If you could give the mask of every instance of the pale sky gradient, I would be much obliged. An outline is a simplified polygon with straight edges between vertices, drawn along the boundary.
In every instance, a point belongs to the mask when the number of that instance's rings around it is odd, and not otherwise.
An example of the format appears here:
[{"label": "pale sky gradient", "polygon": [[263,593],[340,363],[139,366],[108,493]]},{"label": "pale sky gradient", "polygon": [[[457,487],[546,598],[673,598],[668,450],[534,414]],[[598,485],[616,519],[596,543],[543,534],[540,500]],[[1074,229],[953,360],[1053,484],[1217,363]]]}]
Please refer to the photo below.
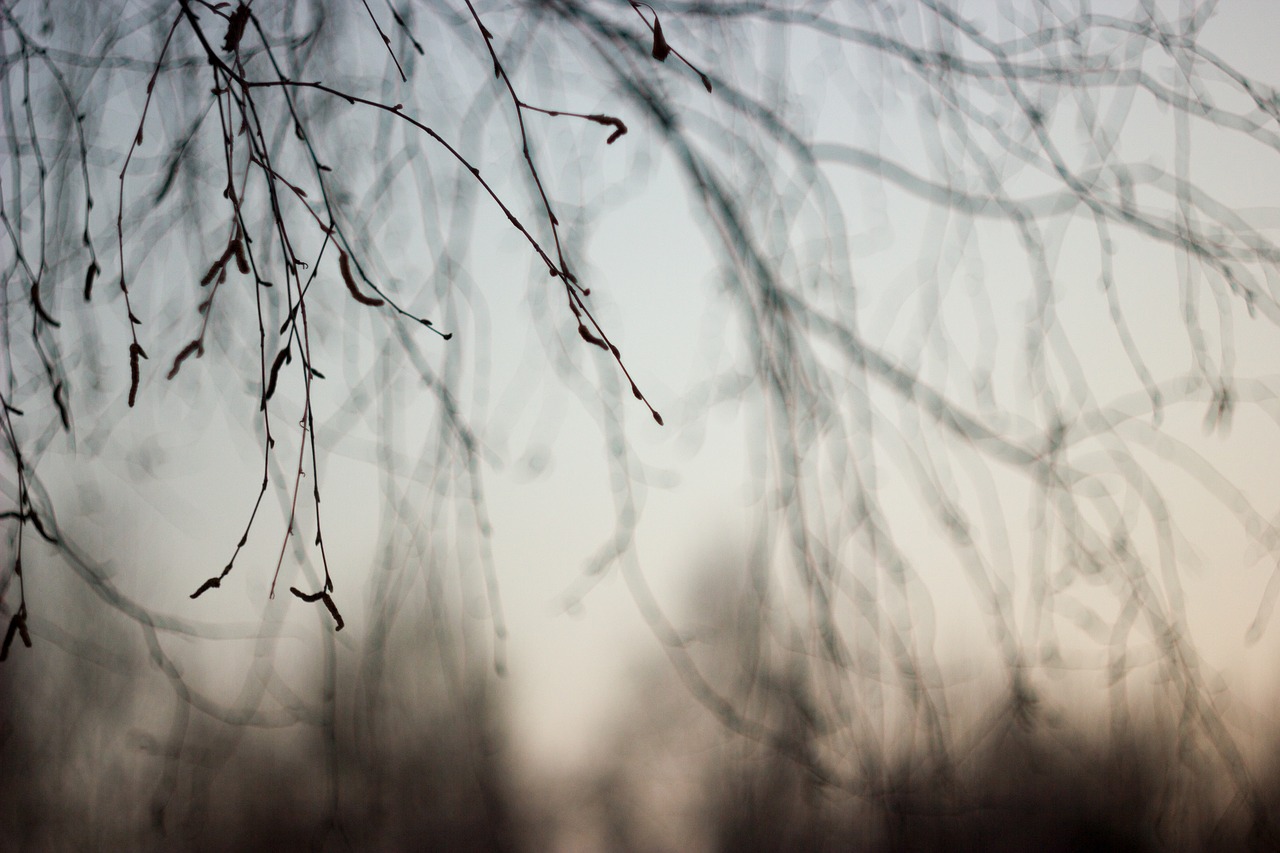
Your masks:
[{"label": "pale sky gradient", "polygon": [[[553,372],[535,308],[547,299],[545,273],[531,276],[528,246],[507,230],[477,249],[468,268],[477,313],[490,325],[483,411],[490,417],[482,471],[509,637],[507,687],[518,750],[534,768],[581,769],[609,745],[613,723],[635,700],[636,677],[662,654],[615,569],[600,581],[576,613],[565,614],[559,600],[612,531],[615,496],[610,477],[612,450],[600,424],[607,397],[585,400],[542,377],[530,392],[524,384]],[[642,185],[627,185],[628,198],[598,224],[583,259],[598,316],[616,340],[636,380],[667,420],[662,428],[626,393],[620,395],[628,445],[646,465],[633,490],[643,509],[632,554],[679,628],[708,564],[744,556],[760,509],[759,484],[748,473],[757,422],[751,405],[700,412],[694,390],[713,370],[742,355],[695,205],[660,140],[636,121],[627,137],[564,168],[546,167],[559,199],[570,206],[577,179],[592,193],[630,181],[636,158],[653,159]],[[50,487],[75,496],[62,510],[63,523],[89,548],[110,545],[119,588],[152,607],[203,622],[253,629],[280,547],[278,508],[274,505],[224,589],[193,604],[186,595],[224,563],[244,523],[260,477],[261,451],[233,414],[219,407],[218,373],[207,365],[181,377],[204,395],[192,403],[156,378],[97,458],[85,448],[48,455],[40,470]],[[1171,473],[1166,491],[1181,508],[1186,548],[1204,568],[1183,580],[1197,647],[1253,714],[1266,714],[1276,694],[1280,625],[1248,649],[1243,638],[1276,557],[1257,551],[1220,506],[1203,504],[1200,489]],[[945,225],[924,204],[838,164],[827,168],[845,214],[866,337],[901,355],[919,333],[921,246],[937,245],[923,229]],[[378,562],[380,487],[367,430],[337,440],[323,466],[326,543],[349,628],[338,645],[355,649],[360,643],[369,566]],[[982,231],[982,260],[963,259],[939,310],[955,353],[949,364],[926,363],[932,376],[959,383],[975,353],[992,343],[964,303],[966,288],[981,288],[991,301],[1002,367],[1016,374],[1027,307],[1026,263],[1004,265],[1002,248],[1013,244],[1007,228]],[[919,144],[916,115],[904,109],[868,112],[869,96],[840,87],[874,70],[850,67],[826,76],[798,49],[790,60],[796,91],[797,121],[818,141],[880,145],[909,163]],[[1203,434],[1204,410],[1168,410],[1162,427],[1212,459],[1269,520],[1280,514],[1277,423],[1240,407],[1229,434]],[[1091,234],[1064,231],[1054,274],[1062,293],[1056,309],[1097,389],[1137,387],[1112,335],[1096,326],[1101,300]],[[935,652],[942,663],[962,667],[993,654],[971,590],[932,522],[922,522],[905,549],[936,572],[926,578],[938,604]],[[1166,338],[1178,326],[1177,299],[1159,299],[1176,274],[1169,251],[1153,253],[1118,235],[1117,276],[1125,280],[1126,309],[1145,352],[1186,350]],[[1239,143],[1214,138],[1196,141],[1192,176],[1246,216],[1280,199],[1280,165]],[[1280,6],[1260,1],[1223,3],[1202,41],[1250,75],[1280,84],[1273,35],[1280,31]],[[1280,333],[1264,319],[1250,320],[1238,304],[1234,312],[1238,378],[1268,377],[1280,363]],[[239,655],[182,645],[189,675],[217,695],[237,690],[252,647],[243,642]],[[278,650],[283,669],[303,675],[314,665],[315,613],[284,596],[290,611]],[[1013,563],[1026,560],[1026,496],[994,469],[1005,505]],[[1128,120],[1156,135],[1169,126],[1169,115],[1139,103]],[[915,497],[887,483],[884,503],[906,519],[920,512]],[[611,361],[574,356],[605,383],[619,380]],[[569,346],[581,346],[562,304],[550,308]],[[451,343],[424,339],[424,352],[471,345],[464,327]],[[406,245],[387,252],[391,259],[431,254],[430,247]],[[465,601],[486,635],[484,604],[473,596]],[[720,75],[735,58],[726,55],[701,58]],[[282,587],[296,581],[297,559],[285,557]],[[696,105],[701,91],[693,77],[679,102]],[[1152,363],[1154,372],[1183,373],[1186,365]],[[552,165],[559,149],[550,143],[537,154]],[[1280,217],[1271,213],[1262,223],[1274,238]],[[1142,145],[1142,129],[1129,129],[1125,143]],[[1127,434],[1140,443],[1146,425],[1134,423]],[[1103,667],[1099,649],[1080,651]],[[494,145],[494,168],[509,155]],[[377,322],[365,341],[389,328]],[[481,208],[481,222],[501,219]]]}]

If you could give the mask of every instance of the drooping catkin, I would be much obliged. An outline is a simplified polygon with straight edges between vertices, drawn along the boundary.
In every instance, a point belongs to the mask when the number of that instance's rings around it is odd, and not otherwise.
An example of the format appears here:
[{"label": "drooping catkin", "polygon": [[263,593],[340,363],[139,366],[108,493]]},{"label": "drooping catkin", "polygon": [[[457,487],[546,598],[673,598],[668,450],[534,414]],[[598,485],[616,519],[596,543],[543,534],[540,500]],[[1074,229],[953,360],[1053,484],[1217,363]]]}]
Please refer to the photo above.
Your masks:
[{"label": "drooping catkin", "polygon": [[352,273],[348,256],[345,252],[339,249],[339,265],[341,274],[345,284],[352,297],[358,302],[369,307],[378,307],[384,304],[383,299],[368,296],[360,292],[356,285],[354,277]]},{"label": "drooping catkin", "polygon": [[194,353],[198,356],[203,354],[202,342],[198,338],[188,343],[177,355],[166,378],[171,381],[177,374],[183,362]]},{"label": "drooping catkin", "polygon": [[230,247],[234,255],[239,272],[244,275],[249,274],[251,269],[245,252],[242,238],[237,236],[232,242]]},{"label": "drooping catkin", "polygon": [[269,400],[273,395],[276,389],[279,373],[284,363],[291,360],[290,348],[286,347],[277,354],[270,369],[268,385],[265,391],[264,400]]},{"label": "drooping catkin", "polygon": [[135,404],[140,381],[140,368],[139,359],[147,357],[141,346],[136,341],[130,345],[130,363],[131,381],[128,399],[128,406],[132,408]]}]

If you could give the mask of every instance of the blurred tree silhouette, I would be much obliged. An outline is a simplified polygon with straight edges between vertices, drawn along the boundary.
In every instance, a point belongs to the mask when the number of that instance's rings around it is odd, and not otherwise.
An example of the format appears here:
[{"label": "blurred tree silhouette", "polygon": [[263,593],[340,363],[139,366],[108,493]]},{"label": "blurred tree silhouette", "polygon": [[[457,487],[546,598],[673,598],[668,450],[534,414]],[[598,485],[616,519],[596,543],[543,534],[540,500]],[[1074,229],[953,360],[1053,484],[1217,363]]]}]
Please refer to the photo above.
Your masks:
[{"label": "blurred tree silhouette", "polygon": [[[983,619],[1006,684],[993,713],[1022,727],[1039,723],[1042,673],[1079,667],[1103,673],[1120,721],[1138,684],[1178,720],[1190,755],[1231,779],[1230,806],[1266,816],[1197,646],[1183,586],[1197,559],[1188,531],[1205,511],[1221,512],[1266,556],[1277,550],[1275,512],[1231,468],[1234,420],[1275,440],[1275,382],[1258,373],[1280,317],[1273,210],[1248,208],[1280,149],[1280,94],[1223,52],[1217,3],[1011,3],[999,9],[930,0],[853,3],[616,3],[556,0],[501,6],[420,2],[245,4],[156,2],[0,4],[3,268],[3,486],[9,553],[0,574],[6,657],[70,630],[32,590],[62,566],[138,632],[177,704],[165,759],[179,761],[191,710],[230,723],[334,722],[337,639],[327,632],[320,704],[283,698],[269,662],[228,705],[182,672],[172,638],[251,639],[268,662],[284,629],[279,607],[248,628],[199,615],[244,572],[242,549],[255,553],[249,591],[274,595],[278,580],[343,628],[343,575],[331,566],[330,453],[376,463],[381,531],[361,624],[360,695],[375,718],[395,624],[418,583],[450,685],[465,685],[481,657],[503,667],[504,626],[482,472],[494,433],[555,380],[598,414],[611,459],[616,522],[565,603],[571,608],[616,569],[693,694],[730,727],[772,746],[817,782],[871,798],[891,789],[898,753],[917,750],[944,766],[956,756],[940,636],[961,609]],[[651,180],[663,189],[661,216],[688,216],[702,231],[687,247],[636,247],[657,266],[710,250],[715,272],[688,280],[661,316],[707,312],[703,362],[679,400],[661,402],[670,429],[697,437],[714,410],[739,410],[753,450],[754,533],[740,605],[755,627],[734,639],[736,669],[706,669],[650,591],[634,549],[651,472],[624,426],[637,408],[664,423],[642,379],[647,369],[598,306],[609,297],[588,257],[593,236]],[[126,454],[138,480],[175,476],[201,452],[165,439],[177,423],[215,443],[224,421],[256,437],[259,469],[225,550],[180,573],[196,605],[119,580],[110,537],[94,541],[62,508],[77,498],[76,461]],[[490,400],[491,305],[515,298],[479,269],[519,248],[529,260],[530,328],[541,339],[545,375],[520,374],[514,394]],[[1271,574],[1249,634],[1261,637],[1279,585]],[[604,146],[628,159],[626,179],[601,179]],[[206,496],[177,489],[218,530]],[[475,602],[485,602],[488,640],[476,635]],[[1241,182],[1222,159],[1257,175]]]}]

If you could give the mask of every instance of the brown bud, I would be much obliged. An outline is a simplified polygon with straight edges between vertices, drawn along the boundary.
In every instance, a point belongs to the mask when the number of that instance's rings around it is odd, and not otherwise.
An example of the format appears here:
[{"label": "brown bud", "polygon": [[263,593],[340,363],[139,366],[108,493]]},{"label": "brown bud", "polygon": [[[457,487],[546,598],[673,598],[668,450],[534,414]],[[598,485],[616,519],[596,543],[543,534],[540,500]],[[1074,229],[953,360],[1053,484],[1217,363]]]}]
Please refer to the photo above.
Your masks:
[{"label": "brown bud", "polygon": [[671,49],[664,37],[660,22],[655,14],[653,33],[653,43],[652,54],[653,58],[660,62],[664,61],[671,51]]}]

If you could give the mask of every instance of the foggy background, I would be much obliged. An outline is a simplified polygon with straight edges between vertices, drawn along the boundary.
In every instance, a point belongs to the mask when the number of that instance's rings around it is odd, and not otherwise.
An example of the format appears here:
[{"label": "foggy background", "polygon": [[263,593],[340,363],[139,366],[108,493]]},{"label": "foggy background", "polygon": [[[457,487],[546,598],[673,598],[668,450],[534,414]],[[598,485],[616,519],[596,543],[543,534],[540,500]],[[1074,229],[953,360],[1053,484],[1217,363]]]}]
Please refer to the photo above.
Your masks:
[{"label": "foggy background", "polygon": [[[656,6],[673,55],[654,59],[653,8],[591,2],[476,6],[501,69],[466,3],[259,5],[238,46],[244,79],[318,81],[370,104],[299,86],[242,87],[212,70],[196,25],[219,57],[232,8],[146,4],[9,3],[2,11],[4,355],[4,624],[24,615],[32,647],[15,630],[0,675],[0,831],[19,848],[739,850],[824,849],[1267,849],[1275,840],[1276,544],[1277,172],[1276,11],[1267,3],[901,3]],[[549,275],[538,248],[591,292],[581,297],[621,360],[579,336],[566,280]],[[287,592],[322,590],[327,567],[342,622]],[[365,305],[348,293],[335,252],[340,244],[358,268]],[[283,346],[293,347],[263,416],[266,377]],[[241,228],[257,273],[223,255]],[[307,345],[278,331],[307,304]],[[130,406],[132,333],[147,353]],[[613,127],[566,114],[617,116],[628,132],[607,145]],[[434,129],[478,174],[396,111]],[[236,555],[221,585],[190,598]],[[220,257],[226,281],[199,284]],[[204,355],[173,362],[197,338]]]}]

